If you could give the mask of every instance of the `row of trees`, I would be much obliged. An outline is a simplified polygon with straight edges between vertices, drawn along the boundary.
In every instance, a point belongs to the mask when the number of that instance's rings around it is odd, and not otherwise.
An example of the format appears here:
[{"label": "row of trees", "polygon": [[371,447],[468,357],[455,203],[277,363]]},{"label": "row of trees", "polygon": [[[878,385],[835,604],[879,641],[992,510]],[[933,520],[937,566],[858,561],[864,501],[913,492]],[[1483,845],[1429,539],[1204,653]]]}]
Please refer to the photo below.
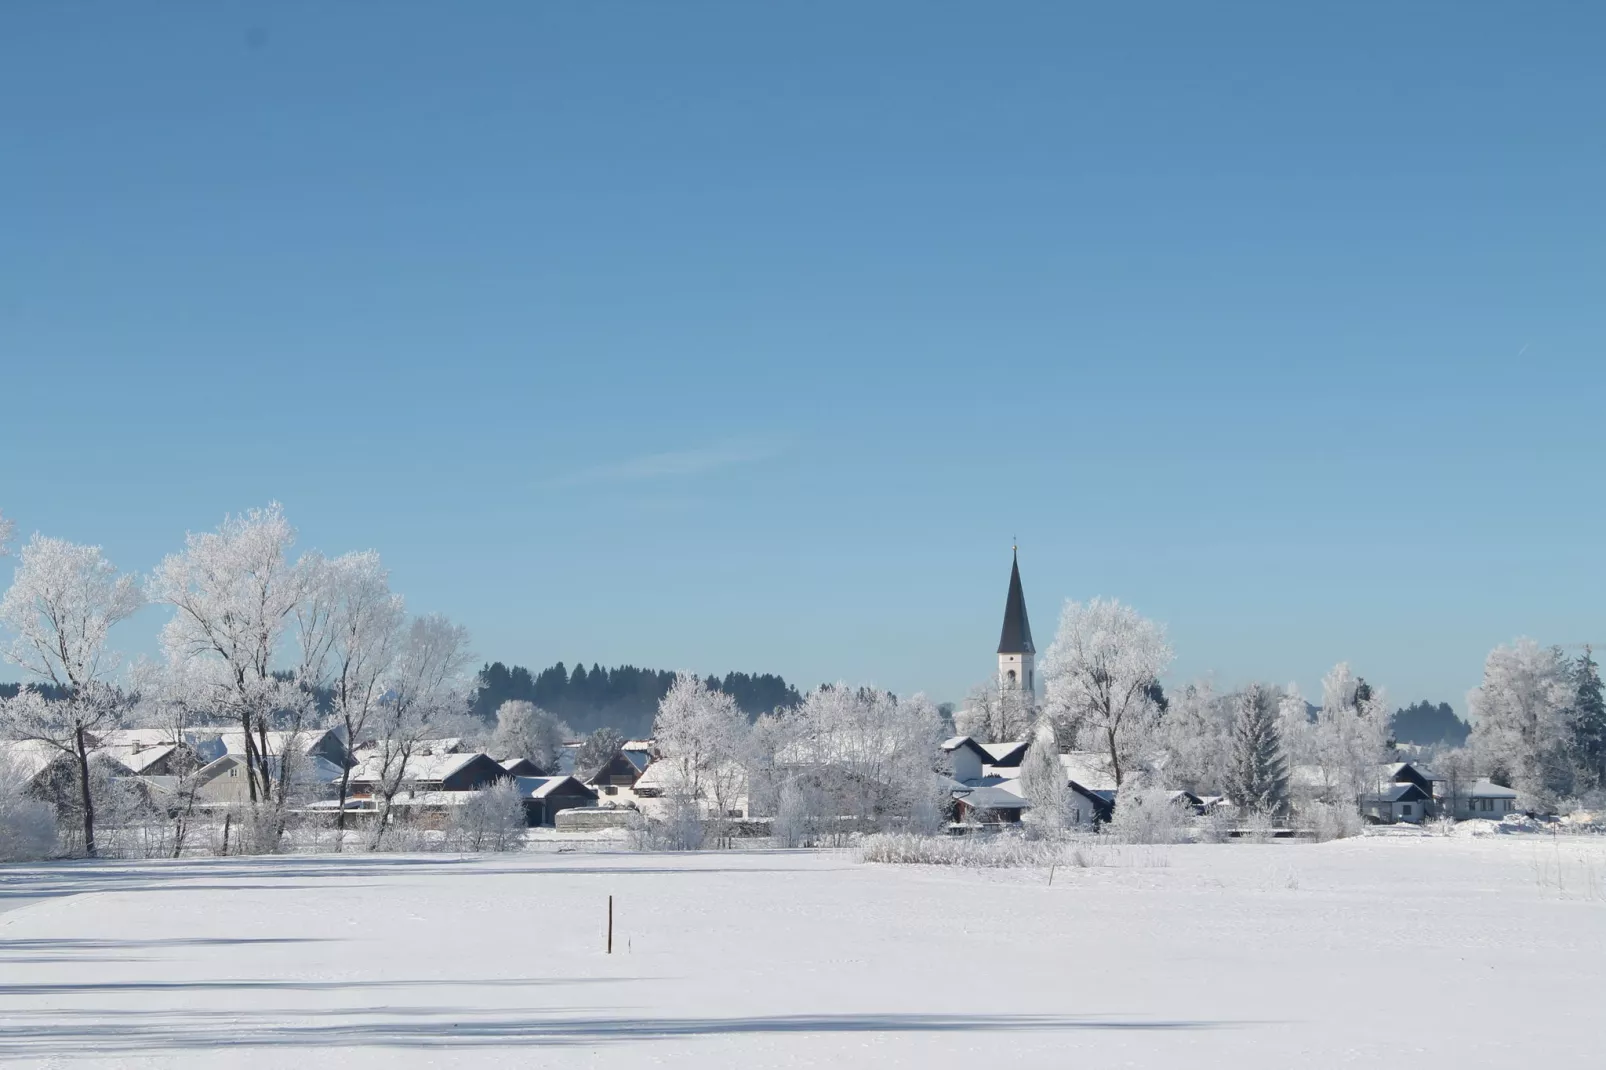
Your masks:
[{"label": "row of trees", "polygon": [[[956,719],[960,730],[988,742],[1035,738],[1044,749],[1093,751],[1101,756],[1118,788],[1137,778],[1199,793],[1224,794],[1245,808],[1276,811],[1288,806],[1293,769],[1308,799],[1346,806],[1378,787],[1379,765],[1393,754],[1395,722],[1384,693],[1341,662],[1324,678],[1320,706],[1309,704],[1297,687],[1258,682],[1221,695],[1209,679],[1188,683],[1167,698],[1157,684],[1173,659],[1162,628],[1118,601],[1067,602],[1054,641],[1043,657],[1044,700],[1038,704],[1029,693],[980,688]],[[1576,657],[1524,638],[1489,653],[1482,683],[1468,696],[1474,722],[1467,747],[1457,748],[1456,720],[1447,707],[1412,709],[1413,722],[1433,723],[1446,741],[1436,756],[1440,774],[1460,783],[1484,775],[1521,792],[1527,806],[1550,810],[1606,791],[1606,710],[1598,666],[1589,650]]]},{"label": "row of trees", "polygon": [[851,829],[894,824],[932,826],[941,818],[941,793],[934,773],[945,724],[935,705],[922,694],[901,698],[881,689],[829,684],[803,696],[800,702],[750,721],[732,696],[689,674],[680,674],[665,695],[654,723],[654,736],[664,771],[666,810],[663,831],[673,846],[694,847],[707,834],[722,837],[732,814],[753,813],[773,816],[776,839],[786,845],[814,842]]},{"label": "row of trees", "polygon": [[[629,665],[607,668],[594,663],[588,671],[581,663],[568,670],[562,661],[535,674],[521,666],[493,662],[480,671],[473,712],[488,719],[507,701],[529,702],[556,715],[580,734],[607,727],[632,736],[648,735],[659,705],[677,677],[675,672],[639,668]],[[730,694],[740,708],[752,718],[779,708],[794,708],[802,699],[796,688],[777,675],[732,672],[721,678],[710,675],[705,681],[708,687]]]},{"label": "row of trees", "polygon": [[[469,646],[467,630],[438,615],[410,615],[376,554],[363,551],[329,559],[315,552],[293,555],[295,532],[277,504],[225,520],[216,531],[192,535],[145,580],[121,572],[96,548],[36,534],[21,547],[14,581],[0,602],[0,627],[12,636],[4,655],[47,688],[28,688],[0,705],[0,738],[38,741],[70,757],[75,765],[83,851],[95,855],[96,778],[90,774],[91,752],[104,734],[131,721],[170,729],[175,739],[195,724],[230,724],[240,733],[253,825],[271,850],[281,833],[297,780],[297,748],[270,745],[269,733],[337,726],[349,741],[373,739],[381,785],[375,845],[390,821],[389,807],[422,740],[458,727],[467,715]],[[149,603],[168,608],[160,659],[126,667],[108,641],[112,628]],[[349,770],[338,783],[338,820],[343,830]]]},{"label": "row of trees", "polygon": [[1523,793],[1530,805],[1555,809],[1570,799],[1598,796],[1606,791],[1606,710],[1599,668],[1588,648],[1576,657],[1568,657],[1561,648],[1542,646],[1527,638],[1495,649],[1486,660],[1482,684],[1468,696],[1473,719],[1470,756],[1455,756],[1463,762],[1469,757],[1486,774]]}]

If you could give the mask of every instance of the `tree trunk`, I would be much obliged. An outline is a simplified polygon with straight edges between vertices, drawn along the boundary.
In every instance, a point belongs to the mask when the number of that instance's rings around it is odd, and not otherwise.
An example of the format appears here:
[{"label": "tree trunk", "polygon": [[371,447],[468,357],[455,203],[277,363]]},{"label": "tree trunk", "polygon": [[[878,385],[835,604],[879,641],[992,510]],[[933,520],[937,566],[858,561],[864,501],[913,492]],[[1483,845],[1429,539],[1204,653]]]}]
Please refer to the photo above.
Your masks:
[{"label": "tree trunk", "polygon": [[251,733],[251,717],[248,709],[242,710],[241,719],[244,744],[244,756],[247,772],[249,798],[253,806],[258,800],[258,795],[256,781],[256,749]]},{"label": "tree trunk", "polygon": [[344,763],[339,788],[339,799],[337,813],[337,836],[335,848],[337,852],[343,851],[343,839],[346,823],[345,804],[347,800],[350,770],[350,766]]},{"label": "tree trunk", "polygon": [[1121,785],[1123,774],[1118,754],[1116,739],[1116,731],[1113,727],[1106,730],[1108,745],[1111,759],[1113,776],[1118,790]]},{"label": "tree trunk", "polygon": [[76,756],[78,761],[83,815],[83,828],[86,856],[96,857],[96,848],[94,836],[94,814],[90,781],[90,773],[84,729],[80,722],[75,729]]}]

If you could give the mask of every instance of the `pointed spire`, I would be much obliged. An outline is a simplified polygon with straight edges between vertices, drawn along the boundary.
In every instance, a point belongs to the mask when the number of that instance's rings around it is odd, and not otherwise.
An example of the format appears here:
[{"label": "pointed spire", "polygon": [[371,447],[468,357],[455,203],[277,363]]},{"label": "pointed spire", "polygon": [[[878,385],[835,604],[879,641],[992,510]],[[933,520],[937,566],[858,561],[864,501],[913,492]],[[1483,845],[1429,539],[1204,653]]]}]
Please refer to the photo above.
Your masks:
[{"label": "pointed spire", "polygon": [[1018,565],[1018,546],[1012,552],[1012,569],[998,654],[1035,654]]}]

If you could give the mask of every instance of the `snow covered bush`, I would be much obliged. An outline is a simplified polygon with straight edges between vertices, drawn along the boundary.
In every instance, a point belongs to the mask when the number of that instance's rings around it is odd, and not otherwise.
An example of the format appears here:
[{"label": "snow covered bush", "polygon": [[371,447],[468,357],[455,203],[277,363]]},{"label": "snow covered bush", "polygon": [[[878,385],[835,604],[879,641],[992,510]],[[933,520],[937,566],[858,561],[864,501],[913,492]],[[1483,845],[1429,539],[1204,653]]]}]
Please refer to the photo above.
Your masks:
[{"label": "snow covered bush", "polygon": [[1171,799],[1166,791],[1148,788],[1130,788],[1119,793],[1112,817],[1104,832],[1119,842],[1134,844],[1165,844],[1181,842],[1187,838],[1187,830],[1191,822],[1184,801]]},{"label": "snow covered bush", "polygon": [[1302,806],[1298,813],[1302,823],[1308,826],[1318,842],[1323,842],[1360,835],[1363,830],[1364,824],[1357,808],[1351,805],[1315,801]]},{"label": "snow covered bush", "polygon": [[631,841],[636,850],[662,850],[685,851],[699,850],[704,844],[708,830],[696,798],[680,793],[667,797],[661,815],[649,819],[641,828],[632,830]]},{"label": "snow covered bush", "polygon": [[523,800],[515,785],[506,781],[500,781],[493,785],[475,792],[473,798],[458,808],[445,836],[447,849],[468,852],[506,852],[522,848],[527,822]]},{"label": "snow covered bush", "polygon": [[1260,844],[1273,842],[1274,832],[1278,827],[1276,816],[1269,810],[1257,807],[1248,809],[1242,816],[1238,826],[1242,833],[1238,840]]},{"label": "snow covered bush", "polygon": [[889,864],[924,864],[979,868],[1003,868],[1062,865],[1069,861],[1065,843],[1028,839],[1018,835],[943,837],[921,836],[902,833],[883,833],[867,837],[860,848],[860,858],[862,862]]}]

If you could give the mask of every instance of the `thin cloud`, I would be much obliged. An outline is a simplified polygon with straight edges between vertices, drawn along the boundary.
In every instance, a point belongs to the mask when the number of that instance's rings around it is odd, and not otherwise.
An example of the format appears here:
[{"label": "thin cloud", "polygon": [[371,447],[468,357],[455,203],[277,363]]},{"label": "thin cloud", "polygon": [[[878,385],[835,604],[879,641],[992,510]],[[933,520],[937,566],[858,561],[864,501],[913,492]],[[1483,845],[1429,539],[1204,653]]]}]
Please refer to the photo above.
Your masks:
[{"label": "thin cloud", "polygon": [[741,441],[690,449],[648,454],[583,469],[546,481],[546,487],[568,487],[601,483],[617,484],[688,478],[766,460],[780,453],[779,445],[772,442]]}]

